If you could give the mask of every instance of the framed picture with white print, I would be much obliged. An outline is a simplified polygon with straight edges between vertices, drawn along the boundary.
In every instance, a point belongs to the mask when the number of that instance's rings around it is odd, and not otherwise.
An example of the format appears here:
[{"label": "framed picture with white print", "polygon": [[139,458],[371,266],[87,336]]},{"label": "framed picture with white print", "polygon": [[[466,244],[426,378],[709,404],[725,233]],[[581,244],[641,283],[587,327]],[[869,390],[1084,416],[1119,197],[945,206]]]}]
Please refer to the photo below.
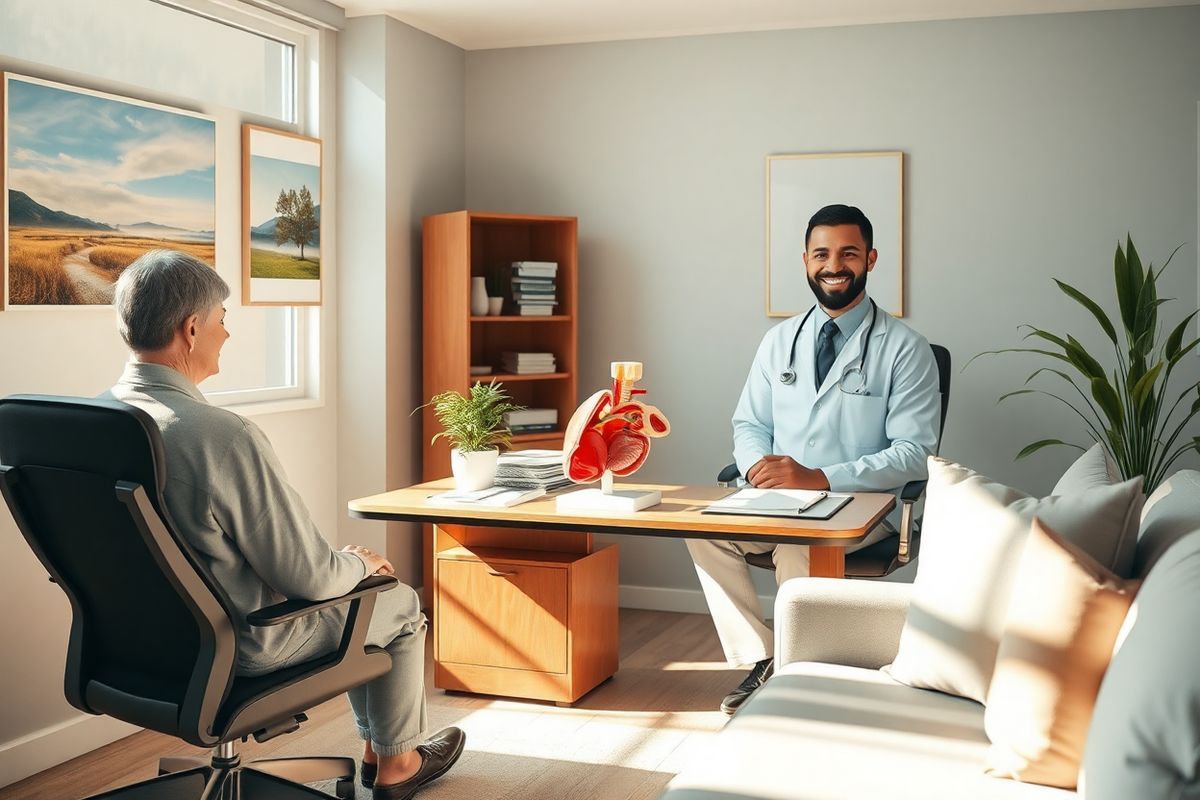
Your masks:
[{"label": "framed picture with white print", "polygon": [[766,312],[768,317],[790,317],[802,313],[816,301],[808,283],[803,257],[807,222],[817,210],[834,203],[859,207],[873,225],[873,243],[879,257],[867,280],[867,291],[880,307],[896,317],[904,317],[903,242],[903,152],[870,152],[773,155],[766,157]]}]

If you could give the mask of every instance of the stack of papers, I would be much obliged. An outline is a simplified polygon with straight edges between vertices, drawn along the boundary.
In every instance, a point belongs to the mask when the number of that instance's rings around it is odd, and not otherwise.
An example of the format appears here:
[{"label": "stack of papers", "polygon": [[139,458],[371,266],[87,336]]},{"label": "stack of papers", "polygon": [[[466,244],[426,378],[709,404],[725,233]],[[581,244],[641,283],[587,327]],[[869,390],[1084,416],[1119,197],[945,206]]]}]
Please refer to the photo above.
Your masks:
[{"label": "stack of papers", "polygon": [[453,507],[486,507],[497,508],[517,505],[544,495],[546,490],[540,487],[531,489],[515,489],[503,486],[494,486],[487,489],[468,492],[450,491],[431,495],[426,498],[426,504]]},{"label": "stack of papers", "polygon": [[[822,491],[791,489],[765,489],[745,488],[715,502],[704,509],[704,513],[738,514],[760,516],[800,516],[831,496],[828,492]],[[849,497],[844,496],[834,496],[841,501],[836,507],[840,508]]]},{"label": "stack of papers", "polygon": [[546,491],[552,491],[571,485],[571,481],[564,475],[562,450],[523,450],[501,453],[498,458],[497,470],[495,482],[499,486],[528,489],[540,488]]}]

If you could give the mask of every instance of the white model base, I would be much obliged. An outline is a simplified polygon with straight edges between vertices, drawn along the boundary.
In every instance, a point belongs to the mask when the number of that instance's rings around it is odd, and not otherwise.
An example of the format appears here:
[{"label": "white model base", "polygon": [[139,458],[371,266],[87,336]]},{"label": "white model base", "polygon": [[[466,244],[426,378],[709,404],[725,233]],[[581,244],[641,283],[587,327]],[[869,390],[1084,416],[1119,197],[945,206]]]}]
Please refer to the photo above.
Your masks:
[{"label": "white model base", "polygon": [[556,500],[556,509],[566,511],[588,511],[635,512],[659,504],[661,500],[661,492],[656,490],[647,491],[625,490],[613,490],[609,495],[598,489],[582,489],[558,496]]}]

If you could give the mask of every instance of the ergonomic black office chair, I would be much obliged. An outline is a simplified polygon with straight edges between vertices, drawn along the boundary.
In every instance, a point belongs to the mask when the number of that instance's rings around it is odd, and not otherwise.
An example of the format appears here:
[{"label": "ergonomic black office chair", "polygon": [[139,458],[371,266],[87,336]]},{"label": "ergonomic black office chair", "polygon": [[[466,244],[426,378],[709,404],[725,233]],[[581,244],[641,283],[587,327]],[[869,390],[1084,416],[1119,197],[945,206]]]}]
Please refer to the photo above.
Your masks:
[{"label": "ergonomic black office chair", "polygon": [[166,480],[162,440],[154,421],[142,410],[114,401],[19,395],[0,400],[0,489],[24,537],[53,580],[67,595],[73,612],[64,683],[69,704],[87,713],[108,715],[215,750],[211,759],[161,759],[159,777],[97,796],[105,798],[284,798],[329,797],[301,784],[335,779],[339,798],[354,797],[355,760],[348,758],[269,759],[241,764],[236,744],[252,735],[260,742],[297,729],[309,708],[389,671],[392,659],[384,650],[364,644],[377,592],[394,587],[395,578],[370,576],[342,597],[316,602],[289,600],[251,613],[246,621],[253,626],[278,625],[325,608],[349,602],[347,622],[337,652],[260,677],[236,676],[237,644],[233,606],[173,524],[163,502]]},{"label": "ergonomic black office chair", "polygon": [[[902,509],[900,529],[897,536],[889,536],[864,548],[846,554],[844,572],[846,577],[864,578],[885,576],[916,558],[920,543],[920,531],[919,520],[913,520],[913,508],[923,495],[927,480],[909,482],[901,490]],[[940,398],[940,422],[938,443],[934,453],[940,452],[940,445],[948,410],[951,373],[951,357],[949,351],[941,345],[931,344],[938,371]],[[737,486],[741,477],[736,462],[723,468],[717,478],[718,485]],[[745,554],[745,561],[753,566],[774,570],[771,552]]]}]

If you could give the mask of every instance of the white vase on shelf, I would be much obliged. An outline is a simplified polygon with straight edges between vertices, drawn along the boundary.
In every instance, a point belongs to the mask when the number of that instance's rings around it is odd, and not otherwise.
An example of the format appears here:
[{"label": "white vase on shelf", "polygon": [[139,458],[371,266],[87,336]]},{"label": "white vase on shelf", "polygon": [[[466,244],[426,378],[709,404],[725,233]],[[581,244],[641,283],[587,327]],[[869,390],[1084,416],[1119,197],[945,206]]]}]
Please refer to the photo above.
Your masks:
[{"label": "white vase on shelf", "polygon": [[488,314],[488,298],[485,279],[484,277],[472,277],[471,282],[471,313],[475,316],[483,316]]},{"label": "white vase on shelf", "polygon": [[503,309],[504,301],[504,297],[488,297],[488,316],[497,316],[501,315]]}]

